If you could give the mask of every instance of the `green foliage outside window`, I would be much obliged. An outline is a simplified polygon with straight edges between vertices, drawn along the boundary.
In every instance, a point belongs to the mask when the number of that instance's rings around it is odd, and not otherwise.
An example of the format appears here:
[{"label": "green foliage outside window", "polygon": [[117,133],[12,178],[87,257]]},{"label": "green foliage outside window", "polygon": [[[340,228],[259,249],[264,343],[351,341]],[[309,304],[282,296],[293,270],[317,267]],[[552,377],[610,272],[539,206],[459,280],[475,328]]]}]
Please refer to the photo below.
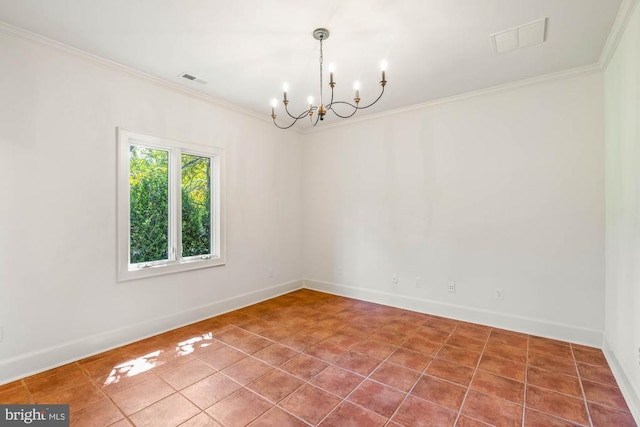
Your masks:
[{"label": "green foliage outside window", "polygon": [[[169,259],[169,151],[135,145],[131,145],[129,155],[130,175],[130,263],[135,264]],[[210,191],[211,163],[210,158],[184,154],[181,159],[182,189],[182,235],[183,257],[210,254],[211,250],[210,218]]]}]

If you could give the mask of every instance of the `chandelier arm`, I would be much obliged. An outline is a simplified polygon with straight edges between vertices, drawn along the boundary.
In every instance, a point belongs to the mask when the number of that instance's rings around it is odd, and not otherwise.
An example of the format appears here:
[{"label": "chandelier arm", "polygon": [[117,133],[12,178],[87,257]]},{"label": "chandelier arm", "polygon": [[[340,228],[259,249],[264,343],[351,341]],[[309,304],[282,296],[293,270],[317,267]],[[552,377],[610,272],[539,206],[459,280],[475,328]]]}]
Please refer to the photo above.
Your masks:
[{"label": "chandelier arm", "polygon": [[281,126],[276,123],[276,119],[274,118],[273,117],[273,122],[275,126],[279,128],[284,130],[287,129],[291,128],[298,120],[299,119],[295,119],[290,125],[286,126]]},{"label": "chandelier arm", "polygon": [[357,107],[345,102],[335,102],[338,103],[343,103],[348,105],[354,108],[352,113],[344,116],[337,113],[335,109],[332,109],[332,111],[337,117],[342,118],[349,118],[353,116],[358,111]]},{"label": "chandelier arm", "polygon": [[369,104],[365,106],[359,107],[359,106],[356,108],[361,109],[365,109],[370,107],[376,103],[380,100],[384,93],[385,88],[383,86],[381,91],[379,95],[374,101]]},{"label": "chandelier arm", "polygon": [[[293,119],[297,121],[297,120],[301,119],[307,115],[309,114],[309,110],[306,110],[298,116],[297,117],[291,114],[288,110],[288,108],[286,104],[285,106],[285,110],[288,115]],[[316,107],[312,107],[314,108],[311,108],[311,111],[315,111]]]},{"label": "chandelier arm", "polygon": [[318,114],[316,117],[316,118],[314,123],[312,119],[312,126],[314,126],[315,127],[318,123],[320,119],[320,115]]},{"label": "chandelier arm", "polygon": [[327,111],[330,111],[334,102],[334,89],[335,88],[331,87],[331,98],[330,102],[326,107]]}]

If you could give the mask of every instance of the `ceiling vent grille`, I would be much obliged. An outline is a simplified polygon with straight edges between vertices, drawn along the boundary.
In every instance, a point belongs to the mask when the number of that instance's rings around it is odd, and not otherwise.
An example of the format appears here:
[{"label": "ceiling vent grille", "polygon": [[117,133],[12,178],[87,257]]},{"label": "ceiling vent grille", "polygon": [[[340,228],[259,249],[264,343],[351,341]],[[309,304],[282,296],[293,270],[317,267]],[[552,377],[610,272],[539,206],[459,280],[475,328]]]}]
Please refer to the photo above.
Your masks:
[{"label": "ceiling vent grille", "polygon": [[527,47],[539,44],[545,41],[547,18],[541,18],[541,19],[516,27],[496,33],[491,35],[491,39],[493,47],[496,53],[500,54]]},{"label": "ceiling vent grille", "polygon": [[207,81],[204,80],[190,74],[186,73],[182,73],[178,75],[179,77],[202,84],[207,84]]}]

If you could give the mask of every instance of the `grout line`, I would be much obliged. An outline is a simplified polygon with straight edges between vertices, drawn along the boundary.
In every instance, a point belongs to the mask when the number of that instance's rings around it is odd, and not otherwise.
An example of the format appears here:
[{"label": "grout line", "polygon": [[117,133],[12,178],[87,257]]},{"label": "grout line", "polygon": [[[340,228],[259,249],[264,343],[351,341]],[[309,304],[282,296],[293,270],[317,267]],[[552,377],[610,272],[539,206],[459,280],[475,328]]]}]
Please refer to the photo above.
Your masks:
[{"label": "grout line", "polygon": [[583,385],[581,376],[575,356],[573,349],[573,346],[570,345],[571,354],[574,364],[578,378],[578,380],[582,394],[583,400],[585,407],[590,427],[593,427],[593,421],[591,416],[589,407]]},{"label": "grout line", "polygon": [[454,427],[458,422],[462,415],[462,411],[466,402],[470,389],[471,391],[471,386],[478,370],[479,365],[481,361],[487,346],[490,337],[492,332],[493,332],[494,328],[491,328],[490,332],[485,341],[485,343],[479,357],[473,372],[472,377],[468,385],[464,396],[459,408],[458,413],[454,422]]},{"label": "grout line", "polygon": [[522,427],[525,427],[526,408],[527,408],[526,402],[527,402],[528,375],[529,361],[529,351],[530,337],[531,336],[527,335],[527,346],[525,363],[524,384],[523,402],[522,417]]}]

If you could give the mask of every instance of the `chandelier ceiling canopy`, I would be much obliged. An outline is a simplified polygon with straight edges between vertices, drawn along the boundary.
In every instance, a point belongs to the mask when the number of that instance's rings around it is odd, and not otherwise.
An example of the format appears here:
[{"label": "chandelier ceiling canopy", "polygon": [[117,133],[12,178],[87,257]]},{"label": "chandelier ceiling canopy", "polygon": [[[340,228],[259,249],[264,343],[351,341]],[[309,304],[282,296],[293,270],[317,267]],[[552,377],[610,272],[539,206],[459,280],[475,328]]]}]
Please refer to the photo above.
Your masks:
[{"label": "chandelier ceiling canopy", "polygon": [[360,110],[368,108],[377,103],[383,96],[386,84],[386,61],[382,61],[381,66],[381,89],[377,98],[367,105],[361,106],[360,89],[359,81],[354,83],[354,95],[353,102],[334,100],[334,89],[336,85],[334,78],[334,71],[332,66],[329,67],[329,86],[331,90],[329,102],[325,104],[323,92],[323,80],[324,76],[323,63],[323,41],[329,38],[329,31],[324,28],[317,28],[312,32],[314,39],[319,41],[320,48],[319,57],[319,103],[315,105],[313,96],[309,96],[308,101],[308,108],[297,114],[292,114],[288,108],[289,101],[287,95],[288,88],[285,82],[283,89],[283,101],[284,109],[289,119],[289,123],[284,125],[279,124],[276,120],[278,116],[276,112],[277,100],[273,98],[271,115],[274,125],[281,129],[287,129],[292,127],[298,121],[308,116],[311,123],[315,127],[330,112],[340,118],[349,118],[353,116]]}]

